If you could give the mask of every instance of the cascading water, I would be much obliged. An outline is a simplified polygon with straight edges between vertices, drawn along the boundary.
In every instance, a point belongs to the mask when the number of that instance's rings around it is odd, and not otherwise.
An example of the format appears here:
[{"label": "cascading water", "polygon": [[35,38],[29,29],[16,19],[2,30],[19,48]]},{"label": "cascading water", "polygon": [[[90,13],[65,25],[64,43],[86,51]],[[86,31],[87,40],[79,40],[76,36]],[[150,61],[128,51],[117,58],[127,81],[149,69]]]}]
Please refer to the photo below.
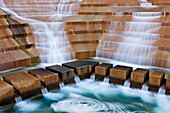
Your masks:
[{"label": "cascading water", "polygon": [[[115,34],[113,41],[112,40],[112,39],[107,38],[107,34],[105,40],[105,36],[102,40],[100,40],[96,54],[99,58],[101,56],[103,57],[110,58],[121,61],[138,64],[143,65],[151,65],[155,63],[155,61],[152,57],[156,55],[157,52],[159,47],[158,46],[154,46],[154,43],[159,39],[162,37],[158,34],[156,34],[159,30],[161,26],[161,23],[149,23],[157,19],[159,20],[159,19],[162,14],[161,12],[136,12],[132,12],[132,20],[129,22],[125,22],[125,25],[120,22],[111,22],[110,27],[108,31],[108,36],[111,34]],[[122,31],[118,31],[122,29],[124,28],[124,30]]]},{"label": "cascading water", "polygon": [[[168,112],[170,111],[169,107],[170,97],[140,90],[127,88],[131,85],[128,79],[123,86],[114,86],[109,84],[109,78],[105,77],[104,82],[98,82],[94,81],[94,75],[90,78],[92,79],[80,81],[78,77],[75,77],[76,83],[77,84],[64,86],[64,82],[60,84],[60,90],[55,92],[48,92],[45,88],[42,92],[43,94],[43,98],[32,100],[28,100],[20,102],[16,104],[12,107],[4,110],[0,110],[0,112],[9,113],[17,112],[24,113],[38,113],[45,112],[49,113],[58,112],[106,112],[162,112]],[[72,9],[73,10],[78,10],[81,6],[78,4],[64,4],[71,0],[19,0],[14,0],[13,5],[7,5],[1,0],[0,2],[0,6],[7,10],[12,11],[19,18],[24,19],[28,21],[31,28],[35,37],[35,46],[40,56],[42,62],[53,63],[60,62],[71,59],[71,53],[72,49],[67,37],[68,33],[63,30],[67,27],[67,23],[61,21],[65,18],[72,15],[77,15],[77,13],[73,13]],[[149,56],[150,52],[154,57],[154,53],[159,48],[151,45],[160,38],[160,35],[154,34],[162,25],[159,23],[148,23],[160,18],[161,13],[157,12],[149,13],[139,12],[135,12],[131,21],[124,24],[117,22],[111,22],[109,30],[108,29],[109,34],[115,33],[116,36],[121,35],[121,40],[116,42],[108,41],[100,41],[99,44],[106,52],[101,51],[97,50],[97,56],[103,55],[105,57],[110,56],[108,57],[123,61],[141,64],[147,63],[149,65],[153,63],[152,58],[146,59],[142,56]],[[141,6],[151,5],[145,0],[139,0],[142,2]],[[116,53],[109,52],[112,46],[116,48]],[[121,17],[123,16],[123,12],[117,12],[116,15]],[[123,31],[117,31],[119,26],[124,26]],[[83,2],[83,0],[72,0],[78,2]],[[30,5],[35,3],[37,5]],[[27,5],[21,5],[23,4],[29,4]],[[28,9],[31,9],[30,13]],[[19,97],[16,101],[18,101]]]},{"label": "cascading water", "polygon": [[[34,0],[26,0],[28,1],[23,0],[19,0],[19,2],[16,1],[18,0],[14,0],[11,4],[4,0],[0,0],[0,7],[9,12],[13,13],[13,15],[26,21],[29,22],[32,32],[35,38],[35,50],[40,58],[42,63],[59,63],[65,61],[70,60],[75,57],[74,54],[73,50],[69,41],[68,41],[66,28],[70,30],[72,33],[71,29],[67,28],[67,26],[65,22],[61,22],[63,18],[67,18],[68,16],[77,15],[77,13],[73,13],[74,11],[79,9],[81,5],[77,4],[69,4],[70,0],[60,0],[54,1],[56,0],[50,1],[42,0],[38,1]],[[82,2],[82,0],[78,0],[77,2]]]}]

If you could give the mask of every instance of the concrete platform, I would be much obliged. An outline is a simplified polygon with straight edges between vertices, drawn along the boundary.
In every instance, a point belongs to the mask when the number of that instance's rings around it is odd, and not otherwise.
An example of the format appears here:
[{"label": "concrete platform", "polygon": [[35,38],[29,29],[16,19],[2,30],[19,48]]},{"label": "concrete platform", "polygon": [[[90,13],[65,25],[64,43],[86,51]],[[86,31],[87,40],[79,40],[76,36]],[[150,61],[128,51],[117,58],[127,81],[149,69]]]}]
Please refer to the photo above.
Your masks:
[{"label": "concrete platform", "polygon": [[8,75],[3,75],[3,80],[9,83],[9,84],[13,85],[13,86],[19,93],[20,96],[21,94],[22,99],[26,99],[32,96],[34,96],[41,93],[41,86],[40,79],[37,78],[25,72],[15,72],[17,73],[6,74]]},{"label": "concrete platform", "polygon": [[32,75],[34,75],[34,76],[39,78],[43,84],[43,86],[44,84],[46,88],[47,86],[48,91],[55,89],[58,89],[59,87],[59,78],[57,73],[52,72],[48,70],[46,70],[42,68],[37,68],[39,69],[28,70],[28,73]]},{"label": "concrete platform", "polygon": [[109,75],[110,71],[110,68],[114,67],[113,66],[113,64],[105,63],[103,63],[95,67],[95,80],[102,81],[103,81],[106,76]]},{"label": "concrete platform", "polygon": [[165,72],[159,71],[154,71],[150,74],[149,79],[149,91],[151,91],[158,92],[158,91],[162,84],[163,85],[165,82]]},{"label": "concrete platform", "polygon": [[94,72],[95,68],[95,66],[99,65],[99,62],[91,61],[73,61],[75,62],[70,62],[62,64],[63,66],[68,67],[74,69],[75,73],[80,77],[80,79],[90,78],[90,75]]},{"label": "concrete platform", "polygon": [[133,88],[137,88],[141,89],[143,84],[147,81],[149,80],[149,70],[148,69],[144,69],[138,68],[132,72],[131,75],[131,87]]},{"label": "concrete platform", "polygon": [[130,78],[131,73],[133,69],[133,67],[124,66],[118,65],[110,69],[110,77],[109,75],[110,79],[110,83],[119,84],[123,85],[125,81],[129,78]]},{"label": "concrete platform", "polygon": [[69,68],[62,66],[58,65],[54,65],[52,66],[46,67],[46,69],[53,72],[58,73],[59,77],[64,83],[65,84],[74,83],[75,82],[74,79],[74,69]]},{"label": "concrete platform", "polygon": [[14,90],[13,86],[12,86],[5,82],[0,79],[0,106],[3,105],[9,104],[14,102]]}]

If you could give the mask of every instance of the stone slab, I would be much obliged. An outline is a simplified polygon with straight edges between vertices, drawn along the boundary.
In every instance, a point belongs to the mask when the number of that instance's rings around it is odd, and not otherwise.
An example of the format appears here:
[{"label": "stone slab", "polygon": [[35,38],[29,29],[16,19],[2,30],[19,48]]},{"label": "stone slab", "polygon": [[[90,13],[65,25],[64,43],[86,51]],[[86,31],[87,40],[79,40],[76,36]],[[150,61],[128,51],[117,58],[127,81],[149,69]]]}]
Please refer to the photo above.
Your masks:
[{"label": "stone slab", "polygon": [[89,78],[92,73],[94,72],[95,68],[95,66],[99,65],[99,62],[91,61],[73,61],[75,62],[70,62],[62,64],[62,65],[67,67],[72,68],[74,69],[76,74],[81,78],[79,79]]},{"label": "stone slab", "polygon": [[37,76],[46,87],[47,87],[48,91],[50,91],[50,90],[59,88],[59,81],[58,74],[50,71],[48,70],[46,70],[42,68],[37,68],[39,69],[28,70],[28,73],[35,76],[36,78]]},{"label": "stone slab", "polygon": [[113,64],[107,63],[103,63],[95,67],[95,80],[103,81],[104,80],[104,76],[105,78],[110,72],[110,68],[114,67],[113,66]]},{"label": "stone slab", "polygon": [[144,83],[149,80],[149,70],[148,69],[144,69],[138,68],[132,72],[131,75],[131,87],[133,88],[137,88],[141,89]]},{"label": "stone slab", "polygon": [[12,86],[5,82],[0,79],[0,105],[4,105],[9,104],[14,102],[14,90],[13,86]]},{"label": "stone slab", "polygon": [[146,82],[149,78],[149,70],[148,69],[144,69],[138,68],[132,72],[131,75],[131,80],[132,82],[142,84]]},{"label": "stone slab", "polygon": [[48,70],[59,74],[59,78],[64,82],[64,84],[74,83],[74,69],[73,69],[66,67],[58,65],[54,65],[52,66],[46,67],[47,71]]},{"label": "stone slab", "polygon": [[158,92],[160,86],[163,85],[164,81],[165,83],[165,77],[164,79],[165,75],[165,72],[155,70],[155,71],[152,72],[149,77],[149,90],[152,91]]},{"label": "stone slab", "polygon": [[41,86],[40,79],[37,78],[25,72],[15,72],[17,73],[6,74],[8,75],[3,75],[3,80],[11,84],[20,94],[23,99],[30,98],[28,97],[34,96],[41,93]]},{"label": "stone slab", "polygon": [[131,73],[133,69],[133,67],[124,66],[118,65],[110,69],[110,78],[114,78],[119,79],[124,81],[128,79],[129,78],[130,78]]}]

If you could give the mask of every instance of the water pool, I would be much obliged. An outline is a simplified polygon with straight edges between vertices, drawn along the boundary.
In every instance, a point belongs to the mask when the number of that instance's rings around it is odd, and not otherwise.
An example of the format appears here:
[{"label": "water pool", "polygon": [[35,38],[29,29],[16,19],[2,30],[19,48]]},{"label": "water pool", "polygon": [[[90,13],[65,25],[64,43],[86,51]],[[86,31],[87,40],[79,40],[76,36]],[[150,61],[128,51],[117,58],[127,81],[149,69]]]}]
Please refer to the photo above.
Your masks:
[{"label": "water pool", "polygon": [[91,79],[87,79],[85,80],[79,82],[79,83],[68,85],[59,90],[55,92],[50,92],[46,94],[41,98],[30,100],[26,100],[18,103],[13,106],[13,107],[2,110],[0,111],[3,113],[59,113],[64,112],[64,113],[68,112],[75,113],[87,113],[104,112],[108,113],[117,112],[122,112],[147,113],[159,113],[166,112],[168,113],[170,110],[170,97],[168,96],[157,94],[152,93],[147,91],[143,91],[139,89],[133,89],[122,86],[115,86],[105,82],[98,82]]}]

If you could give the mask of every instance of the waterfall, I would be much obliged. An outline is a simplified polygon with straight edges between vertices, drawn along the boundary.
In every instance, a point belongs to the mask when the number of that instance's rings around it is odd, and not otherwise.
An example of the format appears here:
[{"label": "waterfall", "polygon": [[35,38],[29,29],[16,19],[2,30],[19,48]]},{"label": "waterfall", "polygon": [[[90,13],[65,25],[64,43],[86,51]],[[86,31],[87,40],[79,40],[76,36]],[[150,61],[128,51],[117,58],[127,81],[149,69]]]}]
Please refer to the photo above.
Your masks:
[{"label": "waterfall", "polygon": [[108,83],[109,83],[109,80],[111,80],[107,77],[105,77],[103,81],[103,82]]},{"label": "waterfall", "polygon": [[80,78],[78,78],[80,77],[75,74],[74,75],[74,78],[76,82],[77,83],[81,82]]},{"label": "waterfall", "polygon": [[148,91],[149,87],[148,86],[148,82],[150,81],[148,81],[144,83],[142,87],[142,90],[147,91]]},{"label": "waterfall", "polygon": [[130,84],[130,78],[128,79],[124,82],[124,86],[126,87],[130,87],[131,82]]},{"label": "waterfall", "polygon": [[61,90],[65,85],[63,82],[59,84]]},{"label": "waterfall", "polygon": [[158,94],[162,94],[165,95],[166,91],[165,87],[164,89],[165,85],[163,85],[159,88],[158,93]]},{"label": "waterfall", "polygon": [[48,92],[47,88],[43,88],[42,90],[41,88],[41,91],[43,95],[47,93],[48,93]]},{"label": "waterfall", "polygon": [[15,102],[17,103],[22,101],[22,97],[20,96],[15,98]]},{"label": "waterfall", "polygon": [[122,23],[123,22],[119,22],[111,21],[109,26],[107,35],[102,37],[99,42],[99,44],[96,52],[96,56],[98,57],[102,57],[114,59],[120,61],[137,64],[142,65],[151,65],[155,63],[155,61],[153,57],[156,56],[159,47],[155,45],[155,41],[156,42],[161,38],[160,34],[156,34],[159,30],[161,27],[161,23],[151,22],[159,19],[162,13],[160,12],[132,12],[132,17],[131,21]]},{"label": "waterfall", "polygon": [[[74,33],[69,27],[68,28],[66,22],[62,22],[64,18],[66,18],[70,16],[77,15],[76,11],[80,8],[80,4],[69,4],[70,0],[57,0],[59,1],[52,0],[48,1],[44,0],[21,0],[17,2],[19,0],[14,0],[13,2],[4,0],[0,0],[0,7],[7,11],[12,13],[14,17],[15,16],[19,18],[28,22],[34,36],[34,41],[31,40],[35,46],[34,52],[39,56],[42,63],[58,63],[72,59],[75,57],[75,53],[69,41],[67,32],[70,31]],[[82,2],[82,0],[78,0],[77,2]]]},{"label": "waterfall", "polygon": [[[70,43],[67,41],[67,37],[65,32],[62,32],[62,28],[66,25],[62,23],[56,23],[58,22],[52,23],[42,22],[38,22],[36,23],[30,23],[30,25],[33,31],[34,37],[35,35],[35,47],[36,47],[38,52],[40,55],[41,62],[46,63],[57,63],[72,59],[71,58],[71,54],[69,50],[70,49],[71,49]],[[61,32],[58,32],[59,31]]]}]

